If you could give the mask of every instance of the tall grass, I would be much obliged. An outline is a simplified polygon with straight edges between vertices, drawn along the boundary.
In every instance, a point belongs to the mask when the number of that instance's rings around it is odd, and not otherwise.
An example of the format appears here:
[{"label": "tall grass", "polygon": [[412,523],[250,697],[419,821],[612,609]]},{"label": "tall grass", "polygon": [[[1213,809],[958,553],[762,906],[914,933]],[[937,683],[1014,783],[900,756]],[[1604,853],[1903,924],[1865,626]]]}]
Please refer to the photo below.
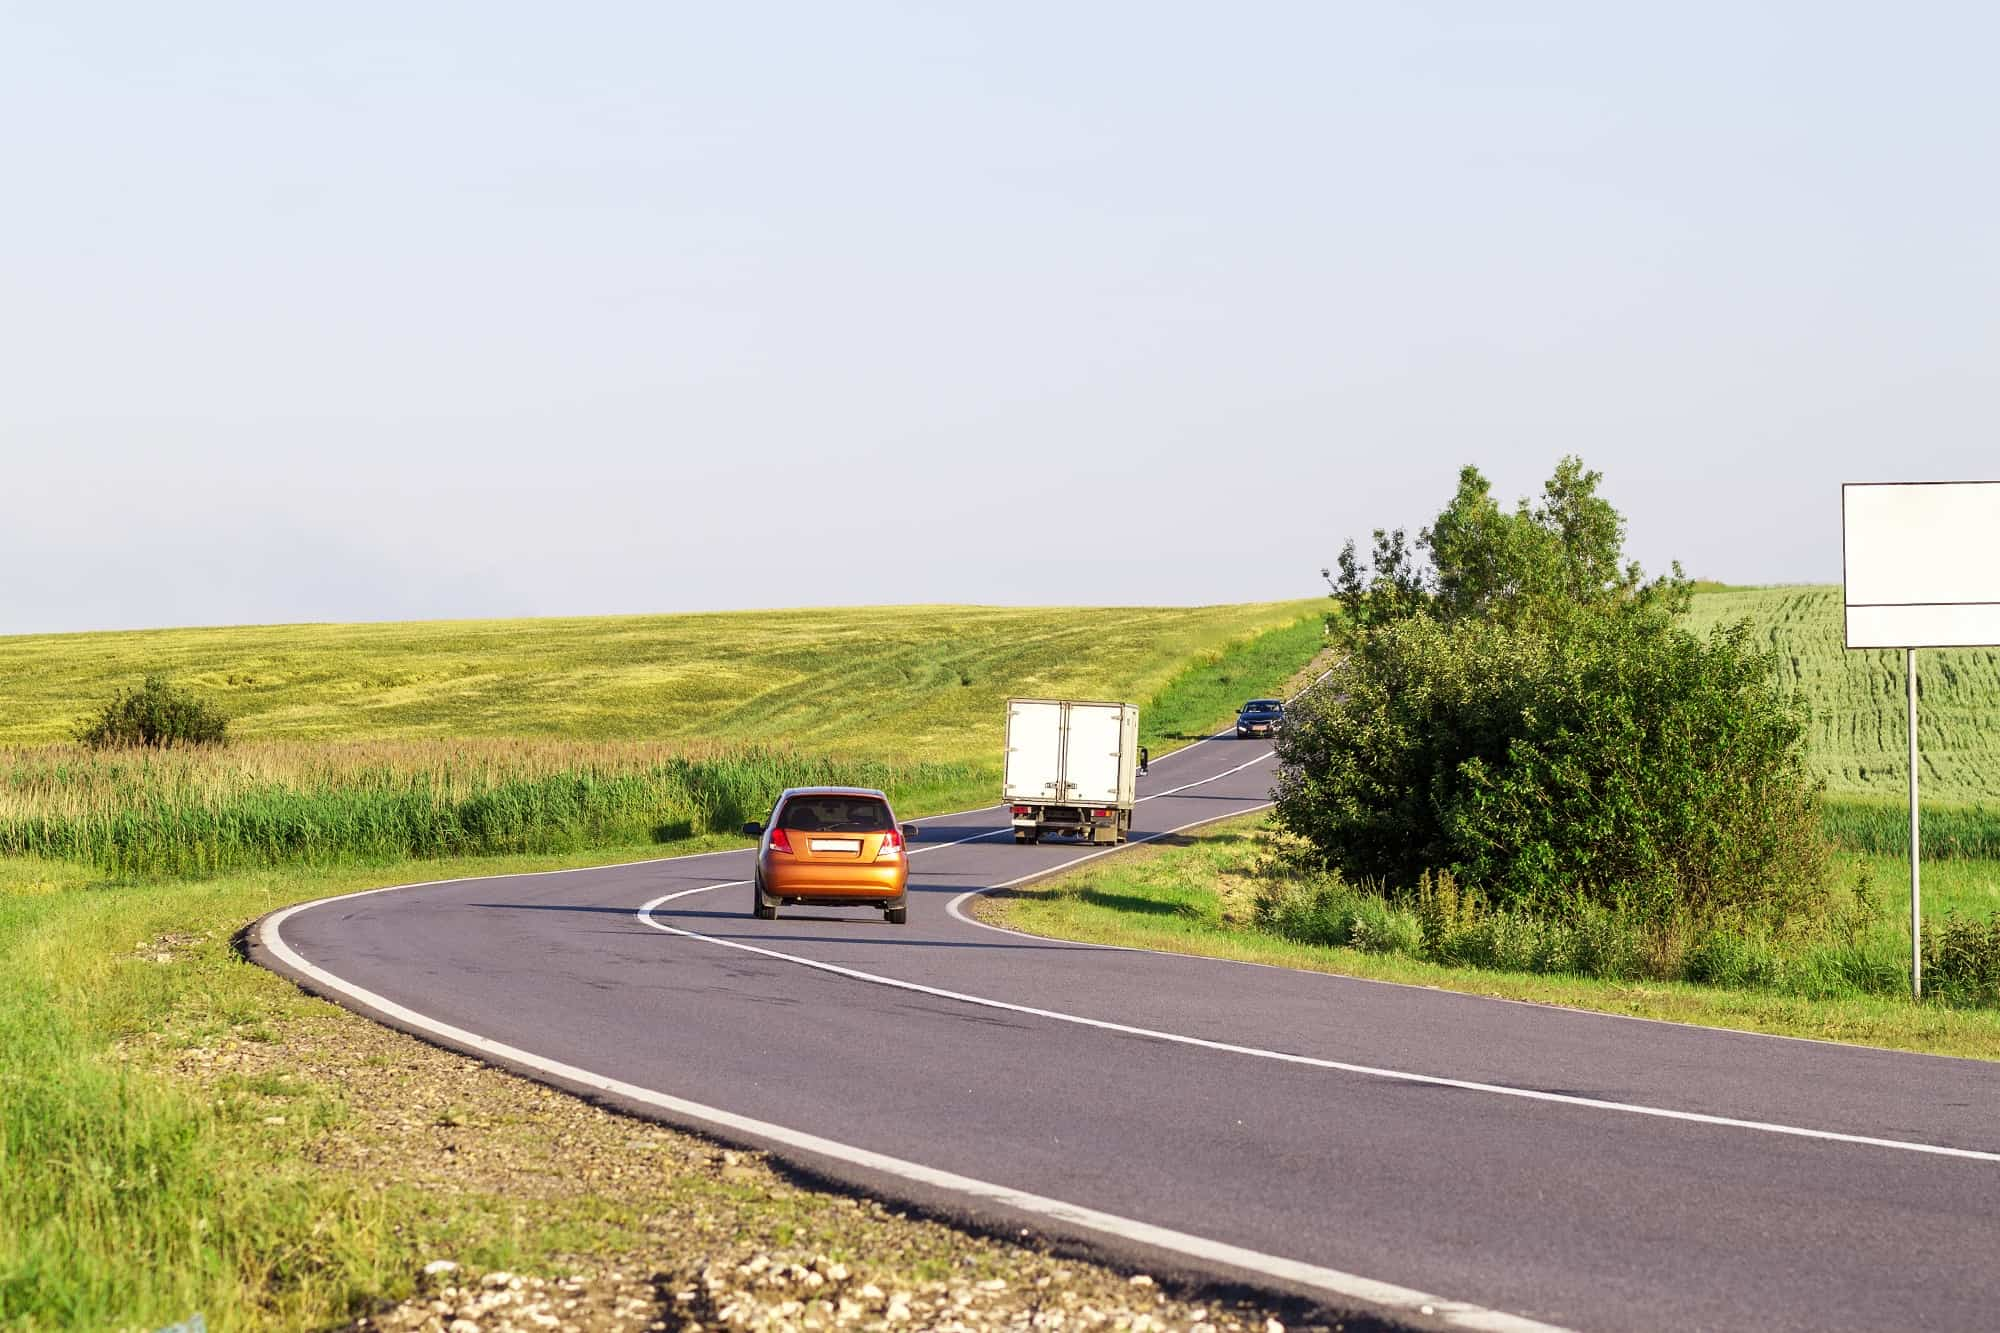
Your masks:
[{"label": "tall grass", "polygon": [[[1923,804],[1919,813],[1919,851],[1924,860],[2000,860],[2000,809],[1968,805]],[[1907,805],[1881,801],[1837,800],[1825,803],[1824,822],[1828,836],[1843,849],[1883,856],[1907,856],[1909,829]]]},{"label": "tall grass", "polygon": [[986,792],[993,775],[975,764],[833,758],[758,747],[719,747],[690,751],[636,743],[442,741],[293,745],[266,742],[219,752],[195,750],[98,753],[67,746],[22,750],[0,756],[0,854],[86,863],[125,877],[205,875],[238,868],[328,864],[344,860],[564,851],[593,846],[667,841],[730,830],[766,812],[778,792],[788,786],[834,783],[883,788],[907,804]]}]

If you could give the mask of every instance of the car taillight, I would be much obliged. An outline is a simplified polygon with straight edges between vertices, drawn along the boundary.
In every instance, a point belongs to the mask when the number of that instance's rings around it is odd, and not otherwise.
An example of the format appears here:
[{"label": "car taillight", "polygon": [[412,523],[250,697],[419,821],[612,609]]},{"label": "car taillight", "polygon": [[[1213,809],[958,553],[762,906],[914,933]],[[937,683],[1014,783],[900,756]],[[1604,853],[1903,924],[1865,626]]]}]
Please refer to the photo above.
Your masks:
[{"label": "car taillight", "polygon": [[770,850],[791,855],[793,850],[790,844],[787,832],[781,828],[775,828],[770,831]]},{"label": "car taillight", "polygon": [[903,853],[903,838],[898,830],[891,829],[882,835],[882,840],[876,859],[878,861],[899,859]]},{"label": "car taillight", "polygon": [[1015,805],[1011,807],[1011,814],[1016,815],[1026,815],[1031,813],[1031,807],[1024,805]]}]

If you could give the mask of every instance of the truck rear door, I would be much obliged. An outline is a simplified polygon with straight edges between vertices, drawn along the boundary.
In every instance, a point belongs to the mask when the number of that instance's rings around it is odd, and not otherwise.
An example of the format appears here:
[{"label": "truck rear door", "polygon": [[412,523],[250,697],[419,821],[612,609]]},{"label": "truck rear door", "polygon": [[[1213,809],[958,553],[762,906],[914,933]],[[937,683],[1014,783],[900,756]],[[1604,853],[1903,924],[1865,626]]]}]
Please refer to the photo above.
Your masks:
[{"label": "truck rear door", "polygon": [[1015,700],[1009,704],[1003,795],[1009,802],[1060,802],[1063,775],[1064,705],[1055,701]]},{"label": "truck rear door", "polygon": [[1122,781],[1125,708],[1118,704],[1069,704],[1066,771],[1067,802],[1089,806],[1111,806],[1130,799],[1129,790]]}]

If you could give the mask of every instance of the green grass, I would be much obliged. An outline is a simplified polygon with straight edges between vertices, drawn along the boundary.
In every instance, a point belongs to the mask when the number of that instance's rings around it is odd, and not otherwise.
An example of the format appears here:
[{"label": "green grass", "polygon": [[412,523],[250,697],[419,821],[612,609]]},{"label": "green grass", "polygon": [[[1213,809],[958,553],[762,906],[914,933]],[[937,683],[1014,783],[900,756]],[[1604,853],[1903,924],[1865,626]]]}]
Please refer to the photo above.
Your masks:
[{"label": "green grass", "polygon": [[[1777,650],[1784,684],[1803,692],[1814,715],[1809,746],[1813,767],[1827,778],[1831,793],[1895,797],[1907,785],[1906,685],[1901,651],[1848,651],[1843,646],[1843,608],[1838,587],[1785,587],[1706,592],[1695,598],[1689,624],[1698,629],[1747,617],[1762,643]],[[1946,802],[2000,802],[2000,744],[1995,744],[1992,719],[2000,713],[2000,649],[1925,650],[1919,654],[1921,783],[1925,799]]]},{"label": "green grass", "polygon": [[1250,698],[1280,694],[1295,676],[1326,644],[1324,607],[1316,607],[1312,613],[1291,624],[1266,632],[1227,651],[1209,654],[1174,677],[1141,713],[1142,738],[1157,747],[1160,742],[1187,741],[1211,735]]},{"label": "green grass", "polygon": [[1324,600],[1187,608],[1086,608],[900,607],[532,620],[273,626],[0,637],[0,745],[66,740],[77,720],[153,670],[198,693],[230,715],[232,737],[270,739],[383,739],[511,737],[751,744],[908,762],[958,762],[991,754],[999,744],[1004,698],[1014,695],[1152,700],[1187,666],[1254,636],[1323,612]]},{"label": "green grass", "polygon": [[[1925,862],[1965,859],[2000,860],[2000,808],[1925,802],[1921,806],[1919,820],[1919,851]],[[1828,833],[1838,845],[1856,851],[1907,860],[1909,831],[1908,802],[1860,796],[1830,800],[1827,805],[1825,822]]]},{"label": "green grass", "polygon": [[[1402,949],[1415,923],[1378,931],[1356,948],[1306,944],[1258,928],[1254,904],[1269,881],[1258,869],[1272,850],[1262,814],[1213,826],[1178,846],[1144,848],[982,904],[979,911],[1015,928],[1059,938],[1220,957],[1638,1016],[1951,1055],[2000,1060],[2000,1010],[1932,1002],[1912,1006],[1902,990],[1907,978],[1907,868],[1892,858],[1849,857],[1842,869],[1863,882],[1879,913],[1858,942],[1858,953],[1875,975],[1871,986],[1831,969],[1814,970],[1811,990],[1602,978],[1438,964]],[[2000,905],[2000,861],[1961,859],[1926,869],[1926,910],[1935,921],[1949,913],[1984,918]]]}]

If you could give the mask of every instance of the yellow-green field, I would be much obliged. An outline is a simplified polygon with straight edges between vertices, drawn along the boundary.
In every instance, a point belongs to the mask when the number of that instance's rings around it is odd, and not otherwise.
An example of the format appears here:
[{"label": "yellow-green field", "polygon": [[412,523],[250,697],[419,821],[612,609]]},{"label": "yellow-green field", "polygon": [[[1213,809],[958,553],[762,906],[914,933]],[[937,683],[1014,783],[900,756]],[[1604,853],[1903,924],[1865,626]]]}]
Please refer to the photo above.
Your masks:
[{"label": "yellow-green field", "polygon": [[0,689],[18,733],[61,732],[64,717],[150,670],[164,670],[234,715],[235,743],[225,748],[97,752],[63,741],[0,748],[0,855],[87,862],[115,875],[171,876],[344,860],[614,849],[733,831],[787,786],[831,782],[883,787],[911,814],[986,802],[997,788],[1005,695],[1043,692],[1136,700],[1155,749],[1213,730],[1246,695],[1277,689],[1322,647],[1321,605],[1307,602],[1243,607],[1040,611],[915,608],[471,625],[297,626],[0,641]]},{"label": "yellow-green field", "polygon": [[[1847,651],[1844,647],[1841,589],[1830,586],[1731,590],[1698,594],[1690,620],[1697,630],[1748,617],[1764,645],[1777,649],[1784,682],[1802,691],[1812,706],[1811,759],[1834,793],[1895,797],[1903,794],[1907,780],[1906,706],[1902,654],[1896,651]],[[2000,801],[2000,651],[1985,649],[1924,650],[1919,654],[1921,783],[1925,799],[1946,802]]]},{"label": "yellow-green field", "polygon": [[155,670],[220,706],[240,738],[347,739],[510,736],[755,743],[910,760],[960,760],[989,752],[998,742],[1002,700],[1013,694],[1148,700],[1190,663],[1254,634],[1325,612],[1326,600],[1184,608],[888,607],[566,619],[271,626],[0,637],[0,745],[68,739],[78,718]]}]

